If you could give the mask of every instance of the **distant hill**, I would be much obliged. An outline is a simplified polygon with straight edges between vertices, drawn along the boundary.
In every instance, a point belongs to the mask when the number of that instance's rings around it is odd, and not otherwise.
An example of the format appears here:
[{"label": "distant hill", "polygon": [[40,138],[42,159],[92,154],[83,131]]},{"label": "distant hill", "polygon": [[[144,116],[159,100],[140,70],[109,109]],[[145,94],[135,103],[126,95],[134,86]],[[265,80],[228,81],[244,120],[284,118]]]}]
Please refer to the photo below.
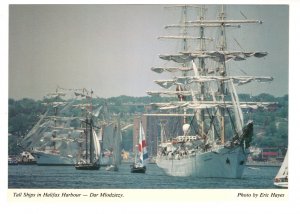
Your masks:
[{"label": "distant hill", "polygon": [[[250,111],[248,109],[245,115],[245,121],[249,120],[253,120],[255,125],[255,136],[252,144],[262,147],[287,147],[288,141],[288,95],[281,97],[277,97],[267,94],[261,94],[256,96],[252,96],[248,94],[239,94],[240,101],[250,102],[253,101],[264,101],[275,102],[278,104],[268,111],[264,110]],[[8,125],[9,141],[8,147],[10,155],[17,154],[22,150],[17,145],[17,141],[22,139],[36,123],[41,115],[46,111],[46,107],[42,104],[44,100],[35,101],[35,100],[24,98],[26,99],[19,100],[9,99],[8,105],[9,111]],[[126,123],[133,123],[133,119],[135,115],[144,113],[148,105],[153,102],[164,102],[177,99],[173,98],[161,97],[151,97],[147,96],[141,97],[132,97],[122,95],[122,96],[107,98],[95,98],[93,101],[94,104],[107,105],[109,110],[112,114],[116,114],[120,115],[121,122]],[[132,128],[123,133],[123,145],[125,150],[129,150],[132,149]]]}]

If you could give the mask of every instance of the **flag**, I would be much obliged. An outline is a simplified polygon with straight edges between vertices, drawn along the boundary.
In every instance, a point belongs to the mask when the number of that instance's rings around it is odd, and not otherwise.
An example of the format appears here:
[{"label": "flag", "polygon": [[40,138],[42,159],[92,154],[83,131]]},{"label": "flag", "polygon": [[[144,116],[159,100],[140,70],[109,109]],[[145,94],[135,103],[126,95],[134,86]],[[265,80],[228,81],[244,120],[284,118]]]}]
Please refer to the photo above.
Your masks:
[{"label": "flag", "polygon": [[140,161],[143,163],[144,160],[148,159],[147,146],[146,142],[145,135],[142,125],[142,123],[140,123],[139,136],[139,141],[138,148],[140,155]]}]

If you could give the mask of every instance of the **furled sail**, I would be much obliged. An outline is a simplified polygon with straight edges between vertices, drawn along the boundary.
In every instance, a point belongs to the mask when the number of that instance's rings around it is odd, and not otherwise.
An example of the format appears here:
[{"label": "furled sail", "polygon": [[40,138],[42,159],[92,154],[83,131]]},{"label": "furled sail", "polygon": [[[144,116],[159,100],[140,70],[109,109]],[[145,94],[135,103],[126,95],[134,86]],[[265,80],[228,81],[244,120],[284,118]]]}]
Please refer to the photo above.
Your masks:
[{"label": "furled sail", "polygon": [[259,58],[264,57],[269,53],[265,52],[252,52],[232,51],[203,51],[199,52],[184,52],[177,54],[163,54],[159,55],[160,58],[164,60],[177,62],[178,63],[187,63],[197,58],[210,58],[215,61],[218,62],[228,62],[229,60],[240,61],[253,56]]},{"label": "furled sail", "polygon": [[183,84],[189,84],[197,82],[200,83],[208,82],[213,81],[221,81],[225,82],[230,81],[232,80],[234,84],[243,85],[254,81],[264,83],[273,81],[273,77],[269,77],[265,76],[266,77],[256,76],[224,76],[226,77],[220,76],[204,76],[196,75],[194,76],[174,77],[174,79],[172,80],[155,80],[154,82],[164,88],[169,89],[171,86]]},{"label": "furled sail", "polygon": [[[191,67],[152,67],[151,70],[157,73],[170,72],[170,73],[179,72],[185,72],[185,73],[193,70],[195,68]],[[202,72],[210,74],[215,72],[219,72],[221,71],[220,68],[211,69],[203,68],[197,68],[200,73],[202,73]]]},{"label": "furled sail", "polygon": [[224,20],[198,20],[190,21],[186,21],[186,23],[190,23],[207,24],[234,24],[251,23],[257,23],[262,24],[262,21],[260,20],[228,20],[222,19]]},{"label": "furled sail", "polygon": [[[188,109],[204,109],[217,107],[222,108],[232,108],[234,104],[233,103],[232,101],[182,101],[172,101],[174,102],[162,103],[151,103],[152,106],[157,107],[162,110],[167,109],[173,109],[180,108],[184,107]],[[266,109],[271,106],[275,104],[277,104],[273,102],[239,102],[241,108],[247,108],[256,109],[261,108]]]},{"label": "furled sail", "polygon": [[154,68],[155,67],[151,68],[151,70],[157,73],[168,72],[179,72],[177,71],[186,72],[190,71],[194,68],[190,67],[171,67],[167,68],[159,67]]},{"label": "furled sail", "polygon": [[191,28],[208,27],[219,27],[223,26],[228,27],[234,27],[239,28],[242,26],[239,24],[232,24],[224,23],[226,24],[218,23],[203,23],[205,24],[198,23],[200,24],[196,23],[194,24],[188,23],[184,24],[175,24],[167,25],[166,24],[165,29],[172,28]]},{"label": "furled sail", "polygon": [[[147,94],[153,96],[168,95],[187,96],[191,96],[192,94],[192,92],[190,91],[147,91]],[[194,92],[194,94],[199,94],[199,92]]]}]

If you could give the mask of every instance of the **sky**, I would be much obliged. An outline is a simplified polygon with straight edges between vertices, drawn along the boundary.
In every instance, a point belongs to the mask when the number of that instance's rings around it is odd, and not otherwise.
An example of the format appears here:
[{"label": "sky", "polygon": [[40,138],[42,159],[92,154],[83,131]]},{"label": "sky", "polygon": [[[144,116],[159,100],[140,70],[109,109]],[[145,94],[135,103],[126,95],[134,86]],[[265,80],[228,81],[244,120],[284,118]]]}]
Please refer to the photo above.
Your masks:
[{"label": "sky", "polygon": [[[158,54],[169,53],[175,53],[174,42],[158,40],[157,37],[163,35],[175,35],[174,31],[170,32],[164,29],[165,24],[174,24],[178,22],[180,13],[177,9],[167,8],[163,5],[156,4],[150,5],[139,5],[135,4],[127,5],[71,5],[23,5],[11,4],[9,8],[9,73],[8,90],[9,98],[20,99],[25,98],[42,99],[45,94],[55,91],[57,86],[65,88],[84,88],[93,90],[98,97],[110,97],[122,95],[137,96],[147,96],[146,91],[160,89],[152,80],[163,79],[149,68],[164,65],[165,61],[158,59]],[[239,29],[229,30],[245,51],[266,51],[270,54],[262,59],[253,59],[234,65],[233,70],[238,71],[236,75],[242,75],[241,70],[249,75],[268,76],[274,77],[274,81],[270,84],[251,84],[240,88],[240,92],[249,93],[255,95],[262,93],[269,93],[275,96],[281,96],[288,94],[289,52],[289,5],[232,5],[227,7],[228,18],[245,19],[243,15],[250,19],[256,19],[264,21],[262,25],[247,25]],[[214,6],[208,6],[207,16],[213,19],[216,14],[209,11]]]}]

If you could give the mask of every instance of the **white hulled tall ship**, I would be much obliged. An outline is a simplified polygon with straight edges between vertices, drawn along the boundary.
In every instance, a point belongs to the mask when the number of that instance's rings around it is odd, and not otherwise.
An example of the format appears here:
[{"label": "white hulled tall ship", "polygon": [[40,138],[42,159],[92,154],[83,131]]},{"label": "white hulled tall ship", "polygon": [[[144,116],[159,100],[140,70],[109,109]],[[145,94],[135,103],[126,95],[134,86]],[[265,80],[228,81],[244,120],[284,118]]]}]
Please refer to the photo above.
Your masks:
[{"label": "white hulled tall ship", "polygon": [[78,148],[78,142],[83,131],[78,127],[71,126],[72,121],[79,120],[81,119],[78,117],[73,117],[68,114],[74,100],[67,101],[61,98],[67,95],[58,88],[55,93],[47,94],[44,99],[47,110],[44,115],[41,116],[38,122],[22,141],[21,144],[25,149],[33,154],[38,165],[54,166],[67,165],[73,165],[75,164]]},{"label": "white hulled tall ship", "polygon": [[[101,112],[102,106],[96,105],[93,109],[92,100],[92,92],[90,92],[85,89],[71,89],[57,88],[56,92],[47,95],[44,100],[48,110],[40,118],[40,119],[22,141],[21,146],[27,151],[33,154],[38,165],[53,166],[75,165],[79,160],[82,157],[84,145],[91,145],[90,142],[92,141],[93,148],[97,148],[98,152],[101,147],[103,142],[103,138],[108,139],[113,139],[113,131],[110,132],[107,127],[113,127],[116,122],[110,121],[103,116],[106,112]],[[100,163],[103,162],[101,154],[97,154],[95,157],[99,155]]]},{"label": "white hulled tall ship", "polygon": [[[156,159],[157,166],[164,170],[167,175],[174,176],[241,178],[249,152],[249,148],[253,135],[253,121],[244,122],[244,118],[242,108],[265,108],[271,103],[255,102],[240,102],[235,85],[242,85],[253,81],[264,82],[272,81],[273,77],[239,76],[233,76],[228,64],[229,62],[245,60],[250,57],[260,58],[266,56],[267,52],[260,52],[240,50],[231,50],[227,45],[226,28],[239,28],[245,24],[261,24],[263,21],[246,19],[242,20],[226,20],[225,6],[221,6],[217,19],[210,20],[206,19],[206,8],[202,6],[190,5],[192,6],[175,6],[182,9],[182,17],[180,23],[166,26],[166,29],[180,30],[179,34],[159,37],[161,39],[169,39],[181,41],[182,47],[177,53],[159,55],[160,59],[168,61],[164,67],[151,68],[158,73],[169,73],[173,75],[172,79],[154,81],[165,90],[159,91],[149,91],[148,94],[154,96],[159,95],[176,96],[172,101],[163,103],[151,103],[156,112],[145,115],[163,117],[175,117],[183,129],[173,133],[169,130],[171,137],[166,137],[167,123],[161,123],[161,138]],[[188,10],[197,11],[198,18],[189,21]],[[210,38],[206,36],[210,30],[216,30],[218,38]]]}]

